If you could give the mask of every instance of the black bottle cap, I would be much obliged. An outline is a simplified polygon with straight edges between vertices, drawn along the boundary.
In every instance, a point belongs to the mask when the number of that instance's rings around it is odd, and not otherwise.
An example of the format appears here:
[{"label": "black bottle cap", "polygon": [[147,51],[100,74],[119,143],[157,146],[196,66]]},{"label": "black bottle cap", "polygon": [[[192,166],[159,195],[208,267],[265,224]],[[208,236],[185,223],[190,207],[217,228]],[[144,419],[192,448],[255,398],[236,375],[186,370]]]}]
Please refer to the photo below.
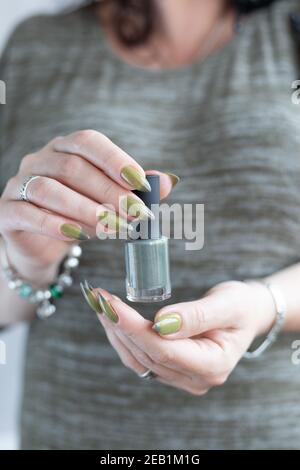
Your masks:
[{"label": "black bottle cap", "polygon": [[156,239],[160,238],[160,230],[159,211],[158,211],[160,200],[160,179],[159,175],[147,175],[146,178],[150,185],[151,191],[147,192],[143,192],[138,190],[133,191],[145,204],[156,216],[154,220],[149,219],[144,221],[140,221],[136,229],[139,230],[140,236],[139,238],[144,239]]}]

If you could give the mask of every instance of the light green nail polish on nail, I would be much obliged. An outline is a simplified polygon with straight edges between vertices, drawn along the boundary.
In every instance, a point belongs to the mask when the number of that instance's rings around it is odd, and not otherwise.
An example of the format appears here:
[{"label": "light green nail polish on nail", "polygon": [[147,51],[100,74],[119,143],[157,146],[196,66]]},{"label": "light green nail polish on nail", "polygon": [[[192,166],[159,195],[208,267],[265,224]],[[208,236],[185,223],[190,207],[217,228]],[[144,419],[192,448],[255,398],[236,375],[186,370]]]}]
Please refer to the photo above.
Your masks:
[{"label": "light green nail polish on nail", "polygon": [[129,184],[131,187],[133,189],[141,191],[149,192],[151,191],[151,187],[149,183],[146,179],[144,175],[139,172],[134,166],[128,166],[124,167],[121,172],[121,176],[125,182]]},{"label": "light green nail polish on nail", "polygon": [[177,176],[177,175],[170,173],[166,173],[170,179],[171,180],[172,188],[174,188],[180,181],[180,177]]},{"label": "light green nail polish on nail", "polygon": [[145,220],[149,219],[153,220],[155,217],[153,213],[143,202],[132,196],[127,196],[122,199],[120,204],[122,209],[130,216],[134,218],[137,218],[141,220]]},{"label": "light green nail polish on nail", "polygon": [[154,323],[153,328],[155,331],[163,335],[167,335],[177,333],[180,329],[182,324],[182,320],[180,315],[176,313],[168,313],[161,315],[158,320]]},{"label": "light green nail polish on nail", "polygon": [[69,224],[65,223],[67,224],[63,224],[60,228],[61,233],[65,236],[71,239],[81,240],[82,241],[89,240],[90,236],[81,229],[83,228],[78,225],[73,224]]},{"label": "light green nail polish on nail", "polygon": [[105,299],[103,295],[100,292],[98,295],[100,305],[102,309],[104,314],[114,323],[118,323],[119,319],[119,317],[111,305],[109,301]]},{"label": "light green nail polish on nail", "polygon": [[85,299],[89,306],[97,313],[101,314],[103,313],[99,303],[97,300],[96,296],[93,292],[89,285],[88,285],[86,281],[84,286],[83,283],[80,283],[80,286]]},{"label": "light green nail polish on nail", "polygon": [[126,220],[120,217],[114,213],[109,211],[105,211],[99,215],[98,218],[99,222],[104,226],[111,230],[118,232],[123,232],[130,231],[131,229],[130,225],[126,222]]}]

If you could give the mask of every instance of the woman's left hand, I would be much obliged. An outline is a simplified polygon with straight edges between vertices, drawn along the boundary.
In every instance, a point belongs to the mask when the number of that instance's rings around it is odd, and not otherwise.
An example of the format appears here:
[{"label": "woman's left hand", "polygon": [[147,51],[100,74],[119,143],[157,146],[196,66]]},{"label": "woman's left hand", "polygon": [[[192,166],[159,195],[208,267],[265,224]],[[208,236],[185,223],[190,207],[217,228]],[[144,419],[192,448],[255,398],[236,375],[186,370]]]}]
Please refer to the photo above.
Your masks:
[{"label": "woman's left hand", "polygon": [[226,380],[256,336],[267,333],[275,319],[275,308],[268,289],[262,284],[231,281],[222,283],[209,290],[204,297],[196,301],[168,305],[157,312],[154,323],[144,318],[135,310],[116,297],[101,289],[93,291],[94,296],[100,294],[100,303],[104,314],[97,314],[112,345],[119,355],[124,365],[140,375],[149,369],[157,375],[156,380],[199,396],[204,394],[212,387],[222,385]]}]

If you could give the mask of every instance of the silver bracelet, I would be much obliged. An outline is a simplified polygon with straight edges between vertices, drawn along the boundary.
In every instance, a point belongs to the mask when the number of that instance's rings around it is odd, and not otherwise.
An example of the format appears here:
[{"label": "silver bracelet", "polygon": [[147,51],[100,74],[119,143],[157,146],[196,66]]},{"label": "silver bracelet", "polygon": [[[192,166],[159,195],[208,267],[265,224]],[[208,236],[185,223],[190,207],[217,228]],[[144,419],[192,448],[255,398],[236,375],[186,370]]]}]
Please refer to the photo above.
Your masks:
[{"label": "silver bracelet", "polygon": [[273,326],[267,336],[263,342],[258,348],[253,351],[248,351],[244,354],[243,358],[250,360],[255,359],[259,357],[268,349],[274,344],[277,339],[280,332],[284,324],[286,315],[286,303],[283,295],[280,289],[275,284],[265,282],[261,280],[256,280],[244,280],[243,282],[247,283],[256,282],[260,283],[266,286],[270,293],[273,299],[276,311],[276,320]]},{"label": "silver bracelet", "polygon": [[79,259],[82,253],[82,248],[78,245],[72,245],[63,263],[61,272],[54,280],[54,281],[45,288],[38,287],[33,285],[29,282],[21,278],[17,272],[9,263],[3,240],[0,236],[0,246],[1,264],[3,275],[8,284],[8,288],[15,291],[20,298],[27,299],[37,306],[36,313],[40,319],[45,319],[56,313],[56,308],[54,301],[61,298],[66,288],[71,286],[73,282],[72,274],[72,270],[79,265]]}]

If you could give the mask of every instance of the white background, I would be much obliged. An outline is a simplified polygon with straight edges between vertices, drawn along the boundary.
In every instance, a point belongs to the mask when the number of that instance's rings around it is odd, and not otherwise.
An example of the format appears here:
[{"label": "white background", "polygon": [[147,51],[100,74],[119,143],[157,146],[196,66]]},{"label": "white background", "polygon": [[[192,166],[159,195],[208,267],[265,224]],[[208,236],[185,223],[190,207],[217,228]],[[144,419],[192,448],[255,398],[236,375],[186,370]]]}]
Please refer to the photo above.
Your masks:
[{"label": "white background", "polygon": [[[0,340],[5,342],[7,363],[6,365],[0,365],[0,449],[13,449],[17,448],[19,444],[18,431],[18,416],[22,386],[23,358],[24,358],[26,338],[26,326],[19,325],[0,334]],[[0,7],[0,53],[11,31],[17,23],[26,17],[39,12],[53,12],[59,8],[64,7],[67,3],[75,5],[76,1],[56,0],[1,0]]]}]

